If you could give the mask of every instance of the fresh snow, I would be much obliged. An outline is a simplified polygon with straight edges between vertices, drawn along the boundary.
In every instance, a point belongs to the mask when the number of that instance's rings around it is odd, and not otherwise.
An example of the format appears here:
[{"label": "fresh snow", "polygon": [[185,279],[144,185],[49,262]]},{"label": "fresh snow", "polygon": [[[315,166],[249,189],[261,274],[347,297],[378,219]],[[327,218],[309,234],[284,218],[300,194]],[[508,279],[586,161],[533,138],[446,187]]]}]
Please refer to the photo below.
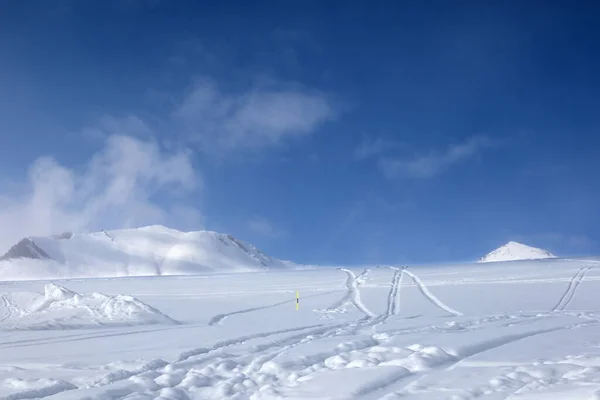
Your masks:
[{"label": "fresh snow", "polygon": [[479,262],[495,262],[504,261],[527,260],[539,259],[556,258],[555,256],[546,250],[525,245],[514,241],[510,241],[499,248],[489,253],[480,259]]},{"label": "fresh snow", "polygon": [[[177,276],[58,280],[53,282],[27,281],[0,283],[0,399],[253,399],[355,399],[364,400],[419,399],[508,399],[513,400],[600,399],[600,312],[597,294],[600,290],[600,258],[582,259],[553,259],[502,263],[420,267],[326,268],[302,271],[281,269],[250,273]],[[299,307],[296,311],[296,291],[300,294]]]},{"label": "fresh snow", "polygon": [[170,275],[184,275],[217,272],[239,272],[299,267],[292,263],[268,256],[250,244],[237,239],[230,235],[208,231],[182,232],[162,226],[151,226],[141,228],[98,232],[87,234],[64,234],[59,236],[26,238],[10,249],[0,261],[0,280],[54,279],[67,278]]}]

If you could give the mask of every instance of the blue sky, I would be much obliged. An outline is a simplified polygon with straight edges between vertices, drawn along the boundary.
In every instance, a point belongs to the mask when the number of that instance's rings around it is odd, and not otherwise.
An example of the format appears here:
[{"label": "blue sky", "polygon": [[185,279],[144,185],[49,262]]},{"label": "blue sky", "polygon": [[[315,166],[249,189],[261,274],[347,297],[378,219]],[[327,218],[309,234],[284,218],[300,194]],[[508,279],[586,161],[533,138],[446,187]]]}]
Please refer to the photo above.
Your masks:
[{"label": "blue sky", "polygon": [[0,165],[1,247],[7,247],[21,236],[72,230],[110,229],[158,223],[185,230],[205,228],[234,234],[279,257],[310,263],[419,263],[472,260],[511,239],[546,248],[560,255],[600,254],[599,173],[600,61],[594,3],[545,2],[543,8],[534,2],[401,2],[233,1],[221,2],[128,0],[99,2],[60,0],[50,2],[25,0],[4,5],[0,17]]}]

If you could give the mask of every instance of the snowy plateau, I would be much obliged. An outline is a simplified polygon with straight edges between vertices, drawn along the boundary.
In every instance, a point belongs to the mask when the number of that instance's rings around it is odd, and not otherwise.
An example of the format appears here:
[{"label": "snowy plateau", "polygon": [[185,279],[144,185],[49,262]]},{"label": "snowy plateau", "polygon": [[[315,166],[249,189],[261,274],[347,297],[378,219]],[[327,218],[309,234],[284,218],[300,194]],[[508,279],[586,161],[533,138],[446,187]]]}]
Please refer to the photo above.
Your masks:
[{"label": "snowy plateau", "polygon": [[514,241],[511,241],[506,244],[482,257],[478,262],[491,262],[506,261],[539,259],[554,258],[557,257],[546,250],[525,245]]},{"label": "snowy plateau", "polygon": [[[29,269],[14,280],[0,280],[0,399],[96,399],[161,400],[230,399],[250,400],[285,399],[362,399],[535,400],[600,399],[600,258],[555,258],[504,262],[402,267],[389,266],[295,269],[293,265],[268,257],[242,242],[245,252],[226,236],[212,233],[183,234],[157,227],[151,228],[30,240],[13,249],[3,263],[13,272],[18,259],[55,274],[76,263],[88,262],[91,266],[77,270],[83,276],[91,276],[93,268],[102,268],[102,275],[120,271],[121,277],[26,280]],[[183,238],[192,244],[168,250]]]}]

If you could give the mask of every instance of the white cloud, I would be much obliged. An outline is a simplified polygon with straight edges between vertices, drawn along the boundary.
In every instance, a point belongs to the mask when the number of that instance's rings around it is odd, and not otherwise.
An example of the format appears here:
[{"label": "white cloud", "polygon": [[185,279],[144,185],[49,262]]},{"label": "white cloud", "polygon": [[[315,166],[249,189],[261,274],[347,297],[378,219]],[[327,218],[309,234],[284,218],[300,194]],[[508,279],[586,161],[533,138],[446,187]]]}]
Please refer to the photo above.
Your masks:
[{"label": "white cloud", "polygon": [[306,89],[276,87],[272,85],[255,87],[247,92],[226,93],[214,81],[205,79],[196,83],[186,96],[174,113],[174,118],[182,127],[186,135],[190,135],[198,141],[204,151],[215,154],[241,149],[255,149],[278,145],[287,138],[311,134],[323,123],[335,117],[335,110],[331,100],[324,93]]},{"label": "white cloud", "polygon": [[451,145],[444,151],[431,151],[427,154],[411,158],[381,158],[379,161],[379,166],[387,177],[392,178],[397,177],[416,178],[431,178],[443,172],[453,165],[479,155],[484,149],[496,146],[496,142],[485,136],[474,136],[462,143]]},{"label": "white cloud", "polygon": [[[256,85],[250,90],[234,92],[224,90],[214,81],[205,79],[197,82],[174,108],[167,118],[151,115],[144,119],[132,114],[121,119],[105,115],[96,125],[83,130],[83,135],[102,145],[102,149],[80,167],[72,167],[50,157],[40,157],[28,168],[29,174],[25,182],[11,181],[3,182],[0,200],[0,253],[25,236],[46,235],[69,231],[84,231],[133,227],[151,224],[162,224],[181,229],[200,229],[201,217],[196,208],[185,206],[178,196],[197,189],[200,181],[192,165],[190,150],[178,147],[180,142],[213,155],[227,155],[230,151],[259,149],[279,145],[289,138],[309,135],[325,122],[336,117],[336,111],[332,99],[322,92],[301,87],[272,83]],[[250,222],[249,227],[258,233],[273,237],[280,236],[286,233],[273,227],[265,220],[257,219]],[[154,138],[156,131],[165,132],[159,144]],[[184,136],[173,135],[178,131]]]},{"label": "white cloud", "polygon": [[275,227],[266,219],[261,217],[257,217],[252,219],[247,222],[248,228],[252,231],[262,236],[273,238],[278,238],[286,236],[288,233]]},{"label": "white cloud", "polygon": [[[184,221],[192,225],[200,223],[200,216],[198,212],[177,203],[179,194],[189,192],[199,187],[199,180],[191,164],[189,152],[184,150],[166,151],[155,142],[122,135],[111,135],[106,138],[102,149],[96,154],[80,169],[65,167],[51,157],[40,157],[30,166],[27,181],[14,191],[14,182],[5,186],[5,191],[0,197],[0,252],[25,236],[46,235],[67,231],[78,231],[121,228],[163,223],[173,225]],[[162,197],[160,202],[156,200],[157,195]]]}]

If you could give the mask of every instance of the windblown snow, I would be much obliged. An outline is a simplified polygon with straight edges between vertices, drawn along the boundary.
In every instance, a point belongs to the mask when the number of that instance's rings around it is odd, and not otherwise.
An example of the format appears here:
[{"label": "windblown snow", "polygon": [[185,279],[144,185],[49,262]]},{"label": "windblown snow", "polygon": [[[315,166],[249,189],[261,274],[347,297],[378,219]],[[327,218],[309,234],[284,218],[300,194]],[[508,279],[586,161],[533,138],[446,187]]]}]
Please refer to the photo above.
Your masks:
[{"label": "windblown snow", "polygon": [[479,262],[494,262],[505,261],[526,260],[539,259],[556,258],[555,256],[546,250],[525,245],[514,241],[510,241],[499,248],[489,253],[480,259]]},{"label": "windblown snow", "polygon": [[268,256],[252,245],[237,239],[230,235],[208,231],[182,232],[161,226],[148,226],[143,228],[97,232],[88,234],[78,234],[68,233],[58,236],[25,238],[10,249],[0,260],[0,280],[51,279],[85,277],[104,277],[170,275],[183,275],[214,272],[239,272],[297,267],[293,263]]},{"label": "windblown snow", "polygon": [[[525,400],[569,399],[576,400],[600,399],[600,258],[521,261],[491,265],[471,264],[445,266],[278,270],[250,273],[160,277],[131,277],[108,279],[76,279],[53,282],[8,282],[1,284],[0,395],[2,399],[92,400],[117,399],[212,399],[273,400],[278,399],[437,400],[496,399]],[[296,310],[296,291],[301,296]]]}]

